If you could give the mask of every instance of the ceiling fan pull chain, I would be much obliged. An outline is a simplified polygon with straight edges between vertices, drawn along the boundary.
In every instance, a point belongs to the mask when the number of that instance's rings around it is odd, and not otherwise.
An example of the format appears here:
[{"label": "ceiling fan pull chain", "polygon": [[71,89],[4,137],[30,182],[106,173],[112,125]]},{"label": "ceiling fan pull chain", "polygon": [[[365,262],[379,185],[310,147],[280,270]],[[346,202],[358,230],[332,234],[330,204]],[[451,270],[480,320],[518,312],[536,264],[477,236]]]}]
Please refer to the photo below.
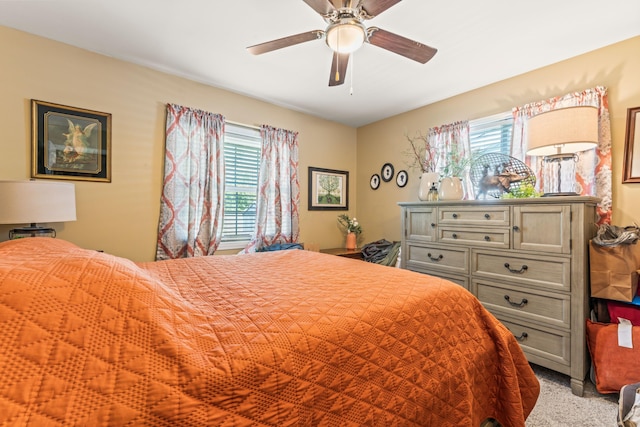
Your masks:
[{"label": "ceiling fan pull chain", "polygon": [[[336,66],[335,81],[338,82],[340,81],[339,64],[340,55],[338,54],[336,58]],[[339,48],[340,44],[340,32],[338,32],[337,35],[337,45]]]},{"label": "ceiling fan pull chain", "polygon": [[350,67],[350,94],[352,97],[353,93],[353,75],[354,65],[355,59],[354,61],[355,56],[352,52],[351,56]]}]

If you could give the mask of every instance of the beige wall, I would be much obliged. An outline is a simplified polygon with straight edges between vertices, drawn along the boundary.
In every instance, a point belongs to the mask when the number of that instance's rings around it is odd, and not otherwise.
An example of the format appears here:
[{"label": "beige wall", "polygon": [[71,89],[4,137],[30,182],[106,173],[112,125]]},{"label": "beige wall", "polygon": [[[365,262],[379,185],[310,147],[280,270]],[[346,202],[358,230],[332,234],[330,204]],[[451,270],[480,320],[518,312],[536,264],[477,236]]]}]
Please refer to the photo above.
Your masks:
[{"label": "beige wall", "polygon": [[409,184],[400,190],[394,183],[383,183],[377,191],[369,189],[368,182],[371,175],[379,172],[384,163],[391,162],[396,170],[407,169],[403,153],[408,147],[405,134],[414,135],[418,132],[426,133],[430,127],[462,120],[469,120],[509,111],[512,107],[600,85],[608,88],[612,141],[612,167],[613,223],[617,225],[628,225],[634,222],[640,222],[640,210],[636,201],[640,198],[640,184],[621,184],[627,108],[640,106],[640,36],[632,39],[503,81],[372,124],[358,129],[358,162],[357,166],[359,187],[357,193],[358,206],[357,215],[364,229],[369,231],[366,241],[383,238],[390,240],[399,240],[401,235],[398,201],[417,201],[419,171],[409,171]]},{"label": "beige wall", "polygon": [[[356,213],[356,129],[319,119],[233,93],[162,73],[0,26],[0,100],[0,115],[3,131],[0,140],[0,180],[20,180],[30,178],[31,131],[30,126],[30,100],[34,99],[104,112],[112,113],[112,183],[76,182],[78,221],[51,225],[58,230],[58,236],[87,248],[93,248],[141,261],[154,259],[163,165],[163,140],[166,103],[174,103],[223,114],[228,120],[251,125],[267,124],[299,132],[300,181],[301,189],[301,241],[318,243],[321,247],[341,246],[344,238],[336,225],[336,212],[307,212],[307,166],[350,171],[350,215]],[[8,231],[15,226],[0,226],[0,240],[6,240]]]},{"label": "beige wall", "polygon": [[[638,222],[639,213],[633,202],[640,196],[640,184],[621,184],[626,108],[640,106],[640,37],[635,38],[547,67],[356,129],[309,116],[243,96],[6,28],[0,26],[0,93],[3,136],[0,140],[0,179],[28,179],[30,175],[31,133],[30,124],[30,100],[35,99],[112,113],[112,183],[76,182],[78,221],[54,225],[59,236],[83,247],[94,248],[141,261],[154,258],[162,174],[165,104],[170,102],[223,114],[228,120],[253,125],[264,123],[298,131],[300,144],[301,240],[325,248],[343,245],[343,237],[336,225],[336,212],[307,212],[307,166],[350,171],[350,215],[356,215],[363,226],[363,243],[383,238],[400,240],[399,201],[417,200],[418,171],[410,171],[409,185],[400,190],[394,182],[383,183],[376,192],[369,188],[369,177],[390,161],[396,170],[405,169],[406,134],[427,131],[429,127],[464,119],[473,119],[507,111],[515,106],[599,85],[608,86],[613,150],[613,222],[620,225]],[[6,240],[10,226],[0,226],[0,240]]]}]

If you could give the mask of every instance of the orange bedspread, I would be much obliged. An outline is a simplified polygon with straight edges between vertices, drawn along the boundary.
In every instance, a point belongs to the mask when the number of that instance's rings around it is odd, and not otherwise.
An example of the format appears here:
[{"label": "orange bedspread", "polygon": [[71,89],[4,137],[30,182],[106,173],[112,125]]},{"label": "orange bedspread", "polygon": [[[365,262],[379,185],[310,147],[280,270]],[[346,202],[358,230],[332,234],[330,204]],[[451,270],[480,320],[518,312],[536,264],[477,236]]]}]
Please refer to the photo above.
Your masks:
[{"label": "orange bedspread", "polygon": [[478,426],[486,417],[495,417],[505,426],[522,427],[537,398],[540,386],[513,336],[464,289],[449,282],[411,272],[318,253],[295,250],[235,256],[217,256],[139,264],[106,254],[82,249],[60,239],[30,238],[0,243],[0,317],[2,336],[0,347],[0,424],[18,426],[410,426]]}]

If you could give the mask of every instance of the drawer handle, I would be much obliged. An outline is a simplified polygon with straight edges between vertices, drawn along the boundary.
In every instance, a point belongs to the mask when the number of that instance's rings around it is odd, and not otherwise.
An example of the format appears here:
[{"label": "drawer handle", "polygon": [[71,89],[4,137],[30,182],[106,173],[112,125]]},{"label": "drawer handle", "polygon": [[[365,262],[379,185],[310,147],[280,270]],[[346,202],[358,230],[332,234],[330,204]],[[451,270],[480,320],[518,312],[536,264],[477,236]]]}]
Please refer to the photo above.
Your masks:
[{"label": "drawer handle", "polygon": [[436,258],[437,257],[433,257],[431,253],[428,253],[427,255],[431,261],[437,262],[443,259],[443,255],[441,254]]},{"label": "drawer handle", "polygon": [[458,218],[458,214],[457,213],[453,213],[452,216],[454,219]]},{"label": "drawer handle", "polygon": [[506,268],[512,273],[517,274],[522,274],[529,269],[527,265],[522,265],[522,267],[518,270],[510,268],[510,264],[509,263],[505,263],[504,266]]},{"label": "drawer handle", "polygon": [[485,212],[484,216],[488,221],[490,218],[490,216],[487,212],[486,214]]},{"label": "drawer handle", "polygon": [[518,232],[520,231],[520,228],[517,226],[513,226],[513,231]]},{"label": "drawer handle", "polygon": [[452,236],[453,239],[457,239],[458,237],[459,236],[455,233],[453,233]]},{"label": "drawer handle", "polygon": [[434,223],[429,224],[432,226],[430,227],[436,227],[436,224]]},{"label": "drawer handle", "polygon": [[522,299],[521,302],[517,303],[511,301],[509,295],[504,295],[504,298],[511,306],[523,308],[528,302],[529,301],[525,298]]},{"label": "drawer handle", "polygon": [[490,236],[486,235],[484,236],[484,240],[488,242],[489,241],[491,240]]},{"label": "drawer handle", "polygon": [[517,341],[524,341],[528,336],[529,335],[525,332],[522,332],[520,336],[515,336],[515,333],[514,336]]}]

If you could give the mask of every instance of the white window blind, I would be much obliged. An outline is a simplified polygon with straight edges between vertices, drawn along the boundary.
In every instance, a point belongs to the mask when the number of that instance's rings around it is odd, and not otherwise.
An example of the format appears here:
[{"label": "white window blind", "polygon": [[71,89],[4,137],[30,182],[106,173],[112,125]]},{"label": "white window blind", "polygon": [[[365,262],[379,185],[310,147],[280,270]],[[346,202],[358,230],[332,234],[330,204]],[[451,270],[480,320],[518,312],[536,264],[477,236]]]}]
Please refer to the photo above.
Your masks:
[{"label": "white window blind", "polygon": [[254,229],[256,221],[256,205],[258,186],[258,177],[260,164],[261,144],[260,130],[252,127],[226,122],[225,127],[224,145],[225,167],[225,188],[223,228],[221,244],[219,249],[226,249],[241,248],[249,241]]},{"label": "white window blind", "polygon": [[507,112],[479,119],[469,121],[470,139],[470,147],[472,156],[476,157],[483,154],[490,153],[500,153],[510,155],[513,124],[513,117],[511,112]]}]

